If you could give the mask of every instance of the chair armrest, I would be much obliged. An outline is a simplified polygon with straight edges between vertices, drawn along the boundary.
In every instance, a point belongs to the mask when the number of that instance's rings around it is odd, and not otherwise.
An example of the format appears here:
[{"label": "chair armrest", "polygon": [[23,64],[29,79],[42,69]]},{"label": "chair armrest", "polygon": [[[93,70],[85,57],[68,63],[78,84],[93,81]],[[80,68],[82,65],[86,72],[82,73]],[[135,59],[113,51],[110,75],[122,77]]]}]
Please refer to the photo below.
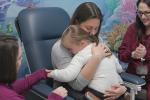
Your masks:
[{"label": "chair armrest", "polygon": [[[37,95],[44,99],[45,100],[47,100],[48,95],[51,91],[52,93],[53,88],[51,86],[47,85],[45,81],[42,81],[32,87],[32,92],[33,92]],[[74,100],[74,99],[68,96],[64,99],[67,100]]]},{"label": "chair armrest", "polygon": [[45,98],[47,98],[48,94],[53,90],[52,87],[48,86],[47,84],[43,82],[39,82],[39,83],[33,86],[32,89],[33,91],[37,93],[41,96]]},{"label": "chair armrest", "polygon": [[[124,72],[119,75],[122,77],[122,78],[126,87],[130,88],[130,92],[133,97],[132,98],[134,98],[134,95],[137,94],[138,91],[141,91],[142,86],[146,84],[145,80],[138,76]],[[135,99],[131,99],[133,100]]]},{"label": "chair armrest", "polygon": [[123,80],[123,81],[131,83],[137,85],[141,86],[145,85],[146,81],[145,83],[145,80],[138,76],[124,72],[123,71],[120,75]]},{"label": "chair armrest", "polygon": [[120,75],[122,78],[126,87],[128,87],[130,90],[130,100],[135,100],[135,94],[139,93],[137,92],[140,91],[141,91],[142,86],[146,84],[145,80],[140,77],[139,77],[135,75],[124,72],[123,71]]}]

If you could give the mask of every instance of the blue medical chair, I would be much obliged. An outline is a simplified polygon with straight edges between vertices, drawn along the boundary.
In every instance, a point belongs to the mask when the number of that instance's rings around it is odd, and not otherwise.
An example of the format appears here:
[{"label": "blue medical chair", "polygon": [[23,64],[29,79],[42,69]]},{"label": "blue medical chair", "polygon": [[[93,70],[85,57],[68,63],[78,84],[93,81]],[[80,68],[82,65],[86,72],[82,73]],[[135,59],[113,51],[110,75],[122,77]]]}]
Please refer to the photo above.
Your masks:
[{"label": "blue medical chair", "polygon": [[[31,73],[41,68],[47,68],[52,69],[51,58],[51,49],[56,40],[59,38],[65,29],[69,24],[69,20],[70,20],[68,15],[63,9],[56,7],[49,7],[45,8],[28,8],[21,11],[18,15],[15,22],[18,33],[19,36],[23,44],[25,50],[25,54],[27,59],[28,65],[31,72]],[[145,84],[145,81],[137,76],[126,73],[121,73],[121,76],[125,82],[125,85],[130,88],[131,100],[134,100],[136,92],[141,90],[141,86]],[[52,89],[49,85],[47,85],[45,81],[43,83],[43,81],[36,85],[32,88],[32,92],[43,98],[45,98]],[[68,99],[71,100],[71,98]]]},{"label": "blue medical chair", "polygon": [[[28,65],[29,68],[31,73],[37,70],[38,69],[45,68],[52,69],[51,58],[51,50],[52,46],[55,42],[61,35],[62,33],[69,24],[70,19],[68,14],[62,9],[57,7],[44,7],[42,8],[28,8],[21,11],[18,15],[15,21],[16,28],[21,41],[22,41],[26,56]],[[43,81],[38,84],[34,86],[33,87],[31,91],[42,98],[46,99],[46,98],[48,94],[52,89],[49,85],[47,85],[45,81]]]}]

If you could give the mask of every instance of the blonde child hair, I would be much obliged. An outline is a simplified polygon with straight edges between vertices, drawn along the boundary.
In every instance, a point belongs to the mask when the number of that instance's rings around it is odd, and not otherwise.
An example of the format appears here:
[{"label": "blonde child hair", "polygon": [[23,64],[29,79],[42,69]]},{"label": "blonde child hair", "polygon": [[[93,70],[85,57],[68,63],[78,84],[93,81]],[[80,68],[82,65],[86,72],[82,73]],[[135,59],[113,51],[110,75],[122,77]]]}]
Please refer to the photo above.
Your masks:
[{"label": "blonde child hair", "polygon": [[71,39],[72,37],[73,42],[77,44],[81,42],[81,40],[88,40],[89,42],[90,44],[90,42],[98,44],[99,42],[98,36],[97,38],[96,36],[89,33],[85,31],[81,28],[80,29],[79,25],[71,25],[63,32],[61,40],[63,41],[65,37],[65,36],[70,35]]},{"label": "blonde child hair", "polygon": [[[77,46],[82,40],[86,40],[90,43],[96,43],[97,46],[99,42],[99,41],[98,37],[87,32],[81,28],[80,29],[79,25],[70,25],[63,33],[61,39],[62,43],[64,40],[65,36],[69,35],[72,40],[72,43],[75,43]],[[112,53],[111,52],[110,50],[108,51],[106,52],[108,52]],[[111,54],[107,57],[109,57],[113,54]]]}]

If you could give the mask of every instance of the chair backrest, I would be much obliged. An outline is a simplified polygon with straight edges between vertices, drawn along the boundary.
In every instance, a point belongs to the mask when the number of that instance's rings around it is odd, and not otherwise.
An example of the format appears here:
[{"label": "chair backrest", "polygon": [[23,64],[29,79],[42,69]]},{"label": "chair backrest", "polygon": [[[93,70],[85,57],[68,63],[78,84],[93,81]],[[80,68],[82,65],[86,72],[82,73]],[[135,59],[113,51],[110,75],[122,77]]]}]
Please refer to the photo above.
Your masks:
[{"label": "chair backrest", "polygon": [[51,49],[56,40],[59,38],[65,29],[69,24],[70,19],[68,14],[62,9],[57,7],[43,7],[41,8],[28,8],[21,11],[18,15],[15,22],[18,33],[20,38],[23,43],[25,50],[25,52],[27,59],[31,72],[33,72],[38,69],[45,67],[48,68],[52,68],[51,59]]}]

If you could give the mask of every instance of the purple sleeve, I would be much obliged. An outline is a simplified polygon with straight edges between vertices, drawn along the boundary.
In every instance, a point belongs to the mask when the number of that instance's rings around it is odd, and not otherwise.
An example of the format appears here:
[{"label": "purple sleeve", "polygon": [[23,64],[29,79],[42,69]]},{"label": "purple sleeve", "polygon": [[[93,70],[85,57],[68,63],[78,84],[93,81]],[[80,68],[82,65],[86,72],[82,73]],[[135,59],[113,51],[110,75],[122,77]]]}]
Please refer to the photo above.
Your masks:
[{"label": "purple sleeve", "polygon": [[148,38],[146,42],[146,48],[147,52],[144,58],[146,59],[146,61],[150,63],[150,36],[148,36]]},{"label": "purple sleeve", "polygon": [[62,100],[64,99],[60,96],[54,93],[49,93],[48,98],[48,100]]},{"label": "purple sleeve", "polygon": [[12,87],[14,90],[15,91],[19,94],[21,94],[28,90],[29,89],[35,84],[40,81],[40,80],[45,79],[47,78],[47,74],[44,69],[39,70],[37,71],[32,74],[28,75],[23,79],[17,80],[12,84]]},{"label": "purple sleeve", "polygon": [[133,25],[135,24],[131,24],[127,29],[126,33],[125,34],[122,42],[120,47],[119,48],[118,52],[118,56],[120,60],[128,63],[130,62],[132,58],[131,59],[131,54],[134,49],[135,47],[136,49],[136,45],[135,40],[136,42],[135,38],[136,40],[134,33],[135,35],[135,29]]}]

